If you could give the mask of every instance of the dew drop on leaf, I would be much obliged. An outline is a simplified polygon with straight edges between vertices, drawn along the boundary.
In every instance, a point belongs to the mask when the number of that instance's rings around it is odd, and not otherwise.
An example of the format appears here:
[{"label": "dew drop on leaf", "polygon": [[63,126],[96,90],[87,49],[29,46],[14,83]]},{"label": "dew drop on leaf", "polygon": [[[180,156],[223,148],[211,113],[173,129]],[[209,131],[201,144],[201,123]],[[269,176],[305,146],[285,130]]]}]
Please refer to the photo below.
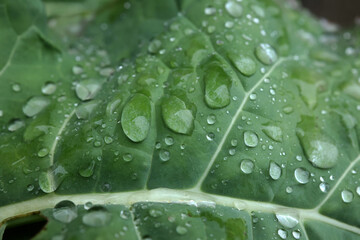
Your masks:
[{"label": "dew drop on leaf", "polygon": [[243,9],[241,5],[240,4],[233,1],[229,1],[225,4],[225,8],[227,12],[228,12],[230,16],[237,18],[241,16],[243,11]]},{"label": "dew drop on leaf", "polygon": [[150,128],[151,112],[151,105],[150,100],[147,96],[138,93],[126,104],[123,110],[121,117],[121,123],[123,130],[125,134],[131,141],[136,142],[140,142],[144,140],[147,136]]},{"label": "dew drop on leaf", "polygon": [[93,99],[97,94],[101,88],[101,84],[102,85],[99,81],[93,80],[85,80],[78,83],[75,88],[76,94],[79,99],[83,101]]},{"label": "dew drop on leaf", "polygon": [[164,141],[166,145],[170,146],[174,144],[174,139],[170,136],[166,136],[168,137],[165,137]]},{"label": "dew drop on leaf", "polygon": [[241,55],[239,56],[233,53],[230,53],[229,56],[230,59],[233,64],[242,74],[246,76],[250,76],[254,74],[256,71],[256,62],[251,58],[247,56],[243,56]]},{"label": "dew drop on leaf", "polygon": [[166,150],[162,149],[161,151],[160,149],[159,156],[161,160],[161,161],[166,162],[170,159],[170,152]]},{"label": "dew drop on leaf", "polygon": [[354,195],[351,191],[347,190],[343,190],[341,193],[341,197],[344,203],[351,203],[354,197]]},{"label": "dew drop on leaf", "polygon": [[77,208],[75,204],[67,199],[56,204],[53,210],[53,217],[57,220],[63,223],[69,223],[73,221],[78,216],[77,212]]},{"label": "dew drop on leaf", "polygon": [[216,123],[216,116],[213,114],[209,114],[207,118],[207,123],[210,125],[212,125]]},{"label": "dew drop on leaf", "polygon": [[47,170],[43,172],[40,173],[38,181],[39,181],[39,185],[42,191],[46,193],[50,193],[55,191],[59,186],[62,182],[66,176],[67,172],[61,165],[57,166],[57,167],[54,165]]},{"label": "dew drop on leaf", "polygon": [[162,211],[161,211],[157,209],[150,209],[149,211],[149,215],[154,218],[157,218],[163,215]]},{"label": "dew drop on leaf", "polygon": [[359,197],[360,195],[360,187],[359,185],[356,189],[356,193],[357,193]]},{"label": "dew drop on leaf", "polygon": [[17,83],[13,83],[15,84],[12,84],[12,90],[15,92],[20,92],[21,90],[21,85]]},{"label": "dew drop on leaf", "polygon": [[132,154],[128,153],[127,153],[123,155],[123,159],[125,162],[129,162],[133,160],[133,158]]},{"label": "dew drop on leaf", "polygon": [[248,159],[245,159],[241,161],[240,168],[243,173],[247,174],[251,174],[253,171],[254,167],[254,163],[253,161]]},{"label": "dew drop on leaf", "polygon": [[23,112],[26,116],[31,117],[35,116],[36,115],[46,108],[50,103],[50,101],[47,97],[41,96],[37,96],[30,98],[27,102],[23,107]]},{"label": "dew drop on leaf", "polygon": [[41,91],[44,95],[51,95],[55,92],[57,87],[55,83],[51,82],[48,82],[46,83],[42,86]]},{"label": "dew drop on leaf", "polygon": [[328,192],[329,188],[330,190],[330,185],[328,183],[324,182],[323,182],[319,184],[320,191],[324,193]]},{"label": "dew drop on leaf", "polygon": [[194,119],[195,111],[188,106],[183,100],[176,96],[170,96],[169,98],[162,102],[162,116],[165,122],[167,127],[177,133],[186,134],[190,135],[192,133],[194,126]]},{"label": "dew drop on leaf", "polygon": [[292,233],[292,234],[295,240],[296,239],[300,239],[301,235],[300,231],[296,230],[295,229]]},{"label": "dew drop on leaf", "polygon": [[105,226],[110,223],[112,215],[111,214],[106,208],[99,206],[95,206],[91,208],[90,208],[86,214],[82,217],[82,222],[86,225],[93,227],[100,227]]},{"label": "dew drop on leaf", "polygon": [[266,65],[270,65],[277,61],[277,54],[273,48],[269,44],[265,43],[261,43],[255,50],[255,54],[259,61]]},{"label": "dew drop on leaf", "polygon": [[298,217],[295,216],[290,214],[276,214],[276,217],[281,225],[286,228],[292,228],[296,226],[299,222]]},{"label": "dew drop on leaf", "polygon": [[257,96],[257,94],[255,93],[253,93],[249,95],[249,99],[253,101],[256,100]]},{"label": "dew drop on leaf", "polygon": [[281,167],[276,163],[271,161],[270,163],[269,172],[270,177],[274,180],[278,180],[281,176],[281,171],[282,173]]},{"label": "dew drop on leaf", "polygon": [[73,66],[72,69],[72,71],[74,75],[78,75],[83,73],[83,68],[79,66]]},{"label": "dew drop on leaf", "polygon": [[278,229],[277,234],[278,232],[278,236],[282,239],[286,239],[287,237],[287,232],[286,231],[282,229]]},{"label": "dew drop on leaf", "polygon": [[216,135],[212,132],[211,132],[207,134],[206,137],[208,141],[210,141],[214,140],[215,136]]},{"label": "dew drop on leaf", "polygon": [[49,152],[48,148],[43,148],[39,150],[37,154],[39,158],[40,156],[41,158],[47,156]]},{"label": "dew drop on leaf", "polygon": [[296,170],[295,168],[294,174],[296,181],[302,184],[305,184],[309,182],[310,174],[306,169],[302,168],[297,168]]},{"label": "dew drop on leaf", "polygon": [[247,147],[252,147],[252,148],[257,146],[258,144],[258,138],[256,134],[257,133],[255,133],[251,131],[245,131],[244,134],[244,142]]},{"label": "dew drop on leaf", "polygon": [[188,231],[186,227],[181,226],[177,226],[176,228],[176,232],[180,235],[185,235]]},{"label": "dew drop on leaf", "polygon": [[269,126],[263,126],[263,127],[262,131],[270,138],[275,141],[280,142],[282,142],[283,135],[282,130],[280,127],[271,125],[267,125]]},{"label": "dew drop on leaf", "polygon": [[27,186],[27,191],[32,192],[30,191],[34,190],[34,185],[30,184],[28,185]]},{"label": "dew drop on leaf", "polygon": [[92,176],[94,172],[95,164],[96,164],[94,160],[92,160],[85,168],[81,168],[79,171],[80,176],[84,177],[88,178],[86,177],[90,177]]},{"label": "dew drop on leaf", "polygon": [[230,143],[231,143],[231,146],[236,147],[238,145],[238,141],[236,139],[232,139]]},{"label": "dew drop on leaf", "polygon": [[99,105],[100,101],[94,100],[92,101],[86,102],[81,104],[76,108],[75,113],[78,119],[89,119],[92,114],[95,110],[98,105]]},{"label": "dew drop on leaf", "polygon": [[122,219],[126,219],[125,220],[130,218],[131,216],[131,214],[129,210],[121,210],[120,212],[120,216]]},{"label": "dew drop on leaf", "polygon": [[152,40],[154,41],[151,41],[148,47],[148,49],[149,53],[153,53],[153,54],[158,52],[160,49],[162,45],[162,42],[160,40],[156,39]]}]

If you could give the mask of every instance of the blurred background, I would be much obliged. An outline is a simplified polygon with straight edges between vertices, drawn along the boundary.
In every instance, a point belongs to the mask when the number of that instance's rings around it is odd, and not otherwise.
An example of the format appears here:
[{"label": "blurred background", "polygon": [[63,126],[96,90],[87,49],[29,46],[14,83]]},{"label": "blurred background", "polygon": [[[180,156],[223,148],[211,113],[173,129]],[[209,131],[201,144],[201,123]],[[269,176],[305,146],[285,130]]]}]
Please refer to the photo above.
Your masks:
[{"label": "blurred background", "polygon": [[337,23],[345,27],[348,27],[352,25],[356,22],[360,24],[360,0],[301,0],[302,4],[311,11],[314,15],[328,19],[331,22]]}]

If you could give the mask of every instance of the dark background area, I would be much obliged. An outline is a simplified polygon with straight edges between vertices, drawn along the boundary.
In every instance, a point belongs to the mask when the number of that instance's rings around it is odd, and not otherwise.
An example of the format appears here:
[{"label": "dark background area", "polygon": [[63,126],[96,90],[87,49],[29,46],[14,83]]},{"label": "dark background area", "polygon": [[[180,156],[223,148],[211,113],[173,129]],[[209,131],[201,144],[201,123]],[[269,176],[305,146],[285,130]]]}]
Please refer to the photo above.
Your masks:
[{"label": "dark background area", "polygon": [[337,23],[345,27],[353,25],[356,17],[360,18],[360,0],[301,0],[302,4],[307,8],[314,14],[317,16],[325,18],[332,22]]}]

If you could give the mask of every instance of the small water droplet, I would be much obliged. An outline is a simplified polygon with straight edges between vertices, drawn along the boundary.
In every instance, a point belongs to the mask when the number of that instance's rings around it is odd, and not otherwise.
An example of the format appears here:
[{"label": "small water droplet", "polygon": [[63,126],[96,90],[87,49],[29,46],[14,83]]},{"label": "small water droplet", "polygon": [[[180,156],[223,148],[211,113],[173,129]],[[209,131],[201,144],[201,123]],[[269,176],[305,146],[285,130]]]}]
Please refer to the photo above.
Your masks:
[{"label": "small water droplet", "polygon": [[36,96],[31,98],[27,101],[27,103],[23,106],[23,110],[22,108],[24,114],[29,117],[32,117],[36,115],[46,108],[50,103],[50,101],[47,97],[41,96]]},{"label": "small water droplet", "polygon": [[243,159],[240,165],[240,168],[243,173],[248,174],[252,173],[254,168],[254,163],[253,161],[248,159],[244,159],[244,161]]},{"label": "small water droplet", "polygon": [[297,182],[302,183],[300,184],[305,184],[309,182],[310,174],[306,169],[302,168],[297,168],[294,172],[295,180],[296,178]]},{"label": "small water droplet", "polygon": [[95,80],[85,80],[78,83],[75,88],[76,94],[79,99],[83,101],[93,99],[97,94],[101,88],[101,83]]},{"label": "small water droplet", "polygon": [[277,54],[274,49],[270,45],[265,43],[261,43],[255,50],[256,57],[264,64],[269,65],[270,65],[277,61]]},{"label": "small water droplet", "polygon": [[125,162],[129,162],[133,160],[133,158],[132,154],[128,153],[127,153],[123,155],[123,159]]},{"label": "small water droplet", "polygon": [[214,15],[216,12],[216,8],[212,7],[206,7],[204,10],[205,15]]},{"label": "small water droplet", "polygon": [[278,229],[277,234],[278,232],[279,237],[282,239],[286,239],[287,237],[287,232],[286,231],[282,229]]},{"label": "small water droplet", "polygon": [[13,84],[12,85],[12,90],[15,92],[20,92],[21,90],[21,86],[19,85],[21,84],[15,83]]},{"label": "small water droplet", "polygon": [[271,161],[270,163],[269,172],[270,177],[274,180],[278,180],[281,176],[281,171],[282,173],[281,167],[276,163]]},{"label": "small water droplet", "polygon": [[211,132],[206,135],[207,140],[211,141],[214,140],[215,136],[215,134]]},{"label": "small water droplet", "polygon": [[163,215],[162,211],[161,211],[157,209],[150,209],[149,211],[149,215],[154,218],[157,218]]},{"label": "small water droplet", "polygon": [[160,149],[159,155],[160,159],[164,162],[167,162],[170,158],[170,152],[166,150],[162,149],[161,151]]},{"label": "small water droplet", "polygon": [[360,187],[359,185],[356,189],[356,193],[360,196]]},{"label": "small water droplet", "polygon": [[231,146],[236,147],[238,143],[238,141],[236,139],[232,139],[231,142]]},{"label": "small water droplet", "polygon": [[347,190],[343,190],[341,193],[341,196],[344,203],[351,203],[354,197],[354,195],[351,191]]},{"label": "small water droplet", "polygon": [[210,125],[212,125],[216,123],[216,116],[213,114],[209,114],[207,118],[207,123]]},{"label": "small water droplet", "polygon": [[237,18],[241,16],[243,11],[243,9],[241,5],[240,4],[233,1],[230,1],[225,4],[225,8],[229,14],[231,16]]},{"label": "small water droplet", "polygon": [[292,193],[293,191],[292,187],[288,186],[286,188],[286,192],[288,193]]},{"label": "small water droplet", "polygon": [[244,134],[244,142],[247,147],[256,147],[258,144],[258,138],[256,134],[257,133],[255,133],[251,131],[245,131]]},{"label": "small water droplet", "polygon": [[257,96],[257,94],[255,93],[253,93],[249,95],[249,99],[253,101],[256,100]]},{"label": "small water droplet", "polygon": [[298,161],[302,161],[302,156],[298,155],[296,157],[297,162]]},{"label": "small water droplet", "polygon": [[10,132],[14,132],[19,129],[25,126],[25,124],[22,120],[18,119],[14,119],[16,120],[12,120],[9,125],[8,128],[8,129]]},{"label": "small water droplet", "polygon": [[186,227],[181,226],[177,226],[176,228],[176,232],[180,235],[185,235],[188,231]]},{"label": "small water droplet", "polygon": [[42,157],[40,158],[47,156],[49,152],[50,151],[46,148],[43,148],[39,150],[37,155],[39,156],[37,157]]},{"label": "small water droplet", "polygon": [[130,218],[131,216],[131,214],[129,210],[121,210],[120,212],[120,216],[122,219],[126,219],[125,220]]},{"label": "small water droplet", "polygon": [[77,208],[75,204],[67,199],[56,204],[53,210],[53,217],[57,220],[63,223],[69,223],[73,221],[78,216],[77,212]]},{"label": "small water droplet", "polygon": [[84,208],[85,210],[89,210],[93,205],[92,202],[89,201],[84,204]]},{"label": "small water droplet", "polygon": [[30,184],[27,186],[27,191],[31,192],[34,188],[34,185]]},{"label": "small water droplet", "polygon": [[231,148],[230,150],[229,148],[229,153],[231,156],[235,155],[236,151],[236,149],[235,148]]},{"label": "small water droplet", "polygon": [[296,226],[299,222],[298,217],[288,214],[276,214],[276,217],[281,225],[286,228],[292,228]]},{"label": "small water droplet", "polygon": [[263,127],[262,131],[270,138],[275,141],[280,142],[282,142],[283,135],[282,130],[280,127],[271,125],[267,125],[269,126],[263,126]]},{"label": "small water droplet", "polygon": [[113,142],[113,138],[109,136],[105,136],[104,138],[104,142],[107,144],[111,144]]},{"label": "small water droplet", "polygon": [[79,172],[80,176],[85,177],[89,177],[93,175],[95,164],[96,164],[94,160],[93,160],[88,164],[89,165],[84,168],[79,169]]},{"label": "small water droplet", "polygon": [[48,83],[44,83],[46,84],[42,86],[41,91],[44,95],[51,95],[55,92],[57,87],[55,83],[51,82],[46,82]]},{"label": "small water droplet", "polygon": [[330,188],[329,184],[325,182],[321,182],[319,185],[319,187],[321,191],[321,192],[325,193],[328,192],[328,191]]},{"label": "small water droplet", "polygon": [[83,68],[79,66],[73,66],[72,70],[73,74],[78,75],[83,73]]},{"label": "small water droplet", "polygon": [[101,206],[95,206],[91,208],[90,208],[86,214],[82,217],[82,222],[86,225],[93,227],[97,227],[106,226],[111,220],[111,213],[107,211],[107,209]]},{"label": "small water droplet", "polygon": [[296,230],[295,229],[292,233],[293,237],[296,239],[300,239],[301,235],[300,231]]},{"label": "small water droplet", "polygon": [[174,139],[170,136],[165,137],[165,141],[164,139],[166,145],[170,146],[174,144]]},{"label": "small water droplet", "polygon": [[151,53],[155,53],[159,52],[160,49],[162,45],[162,42],[160,40],[156,39],[155,39],[151,42],[150,43],[148,47],[148,51]]},{"label": "small water droplet", "polygon": [[257,69],[256,62],[251,58],[247,56],[240,55],[240,56],[234,53],[230,53],[229,56],[229,58],[233,64],[242,74],[246,76],[250,76],[254,74],[255,73]]}]

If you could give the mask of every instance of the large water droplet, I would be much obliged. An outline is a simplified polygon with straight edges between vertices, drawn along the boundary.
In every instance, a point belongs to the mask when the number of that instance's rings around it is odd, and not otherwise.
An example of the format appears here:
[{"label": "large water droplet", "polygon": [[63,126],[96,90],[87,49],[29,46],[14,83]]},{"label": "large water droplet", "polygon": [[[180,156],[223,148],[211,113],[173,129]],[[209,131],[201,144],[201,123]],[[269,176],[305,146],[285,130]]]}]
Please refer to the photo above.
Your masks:
[{"label": "large water droplet", "polygon": [[78,119],[89,119],[92,114],[96,108],[100,103],[100,100],[94,100],[92,101],[83,103],[77,107],[75,112]]},{"label": "large water droplet", "polygon": [[280,127],[271,125],[267,125],[269,126],[263,126],[263,127],[262,131],[270,138],[275,141],[280,142],[282,142],[283,135],[282,130]]},{"label": "large water droplet", "polygon": [[77,84],[75,89],[77,97],[81,100],[84,100],[82,101],[93,99],[101,88],[102,84],[98,81],[94,80],[85,80],[83,81],[82,81]]},{"label": "large water droplet", "polygon": [[230,16],[231,14],[231,16],[236,18],[241,16],[243,11],[243,9],[241,5],[240,4],[233,1],[230,1],[225,4],[225,8],[229,14]]},{"label": "large water droplet", "polygon": [[244,134],[244,142],[247,147],[256,147],[258,144],[258,138],[256,134],[257,133],[255,133],[251,131],[245,131]]},{"label": "large water droplet", "polygon": [[40,173],[38,182],[40,187],[43,192],[48,193],[54,192],[59,186],[67,175],[67,171],[60,165],[56,167],[55,165],[51,167],[46,171]]},{"label": "large water droplet", "polygon": [[57,220],[63,223],[69,223],[73,221],[78,215],[77,213],[77,209],[76,205],[72,202],[68,200],[64,200],[55,205],[54,209],[53,210],[53,217]]},{"label": "large water droplet", "polygon": [[110,212],[108,212],[106,208],[99,206],[95,206],[91,208],[90,208],[86,214],[82,217],[82,222],[86,225],[93,227],[100,227],[105,226],[110,223],[112,217]]},{"label": "large water droplet", "polygon": [[248,174],[252,173],[254,168],[254,163],[253,161],[248,159],[244,159],[244,161],[243,159],[240,165],[240,168],[243,173]]},{"label": "large water droplet", "polygon": [[343,190],[341,193],[341,196],[344,203],[351,203],[354,197],[354,195],[351,191],[347,190]]},{"label": "large water droplet", "polygon": [[222,67],[220,67],[218,63],[209,64],[206,68],[204,77],[205,85],[205,100],[207,105],[211,108],[222,108],[230,104],[230,95],[229,86],[231,82],[231,78],[226,74]]},{"label": "large water droplet", "polygon": [[282,171],[280,166],[274,162],[271,161],[270,163],[269,172],[270,177],[274,180],[278,180],[281,176],[281,173]]},{"label": "large water droplet", "polygon": [[43,110],[50,104],[50,100],[46,97],[42,96],[37,96],[30,98],[27,102],[23,107],[23,111],[26,116],[31,117],[32,117],[39,113]]},{"label": "large water droplet", "polygon": [[183,100],[176,96],[173,95],[166,99],[162,103],[162,116],[168,128],[172,130],[177,133],[186,134],[191,134],[193,130],[194,126],[194,118],[196,112],[196,108],[189,103],[188,104]]},{"label": "large water droplet", "polygon": [[147,136],[150,128],[151,114],[151,105],[150,100],[147,96],[138,93],[126,104],[123,110],[121,118],[121,124],[124,132],[127,137],[134,142],[140,142],[144,140]]},{"label": "large water droplet", "polygon": [[55,92],[57,87],[55,83],[51,82],[46,82],[48,83],[44,83],[46,84],[42,86],[41,91],[44,95],[51,95]]},{"label": "large water droplet", "polygon": [[270,65],[277,61],[277,54],[273,48],[268,44],[264,43],[261,43],[255,50],[256,57],[264,64],[269,65]]},{"label": "large water droplet", "polygon": [[302,168],[297,168],[294,172],[295,180],[296,178],[297,182],[302,183],[300,184],[305,184],[309,182],[310,174],[306,169]]},{"label": "large water droplet", "polygon": [[276,217],[281,225],[286,228],[292,228],[296,226],[299,222],[298,217],[294,215],[290,214],[276,214]]},{"label": "large water droplet", "polygon": [[79,174],[83,177],[88,177],[92,176],[94,172],[95,164],[96,164],[94,160],[92,160],[89,164],[89,165],[84,168],[82,168],[79,170]]},{"label": "large water droplet", "polygon": [[254,74],[256,71],[256,62],[251,58],[247,56],[243,56],[241,55],[239,56],[233,53],[229,54],[230,61],[234,64],[234,65],[242,74],[246,76],[250,76]]}]

